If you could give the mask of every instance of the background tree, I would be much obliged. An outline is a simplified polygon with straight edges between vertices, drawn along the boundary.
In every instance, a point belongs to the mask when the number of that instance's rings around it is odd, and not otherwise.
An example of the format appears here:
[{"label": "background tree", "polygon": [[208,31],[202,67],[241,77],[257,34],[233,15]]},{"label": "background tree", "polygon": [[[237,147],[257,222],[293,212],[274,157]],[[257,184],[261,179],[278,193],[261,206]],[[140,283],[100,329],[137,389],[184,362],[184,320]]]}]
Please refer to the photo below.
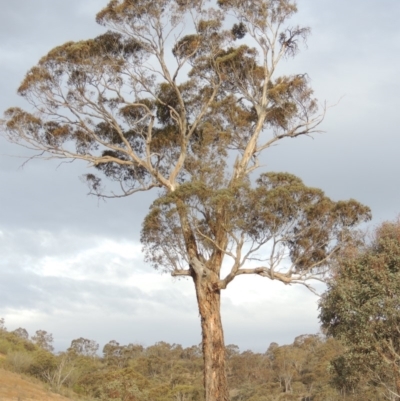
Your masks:
[{"label": "background tree", "polygon": [[302,369],[303,365],[305,361],[305,352],[300,348],[287,345],[275,349],[274,356],[273,367],[276,374],[276,377],[282,388],[285,393],[292,393],[292,385],[294,380],[298,376]]},{"label": "background tree", "polygon": [[29,339],[29,335],[28,331],[24,328],[21,328],[21,327],[12,331],[12,333],[21,338],[27,340]]},{"label": "background tree", "polygon": [[44,330],[36,330],[35,335],[31,337],[32,342],[34,343],[44,350],[51,352],[55,349],[54,348],[52,344],[53,342],[53,335]]},{"label": "background tree", "polygon": [[108,365],[113,366],[117,366],[118,368],[127,367],[129,360],[135,357],[140,356],[143,351],[143,346],[136,344],[120,345],[116,340],[110,340],[103,348],[103,354],[104,360]]},{"label": "background tree", "polygon": [[80,338],[72,340],[71,343],[70,347],[68,348],[67,352],[73,353],[77,355],[79,355],[91,357],[95,357],[97,352],[99,348],[99,344],[96,341],[87,339],[80,337]]},{"label": "background tree", "polygon": [[367,376],[369,380],[383,386],[390,400],[400,398],[400,218],[393,222],[385,222],[376,229],[370,242],[366,242],[358,251],[340,260],[333,278],[329,284],[327,293],[323,297],[320,304],[321,311],[320,317],[323,324],[329,334],[341,340],[347,347],[347,353],[334,361],[333,368],[336,372],[337,380],[342,386],[355,387],[359,381]]},{"label": "background tree", "polygon": [[[97,14],[97,22],[111,29],[97,38],[78,42],[68,42],[52,50],[29,71],[18,91],[33,107],[33,113],[14,107],[6,111],[3,131],[10,141],[38,151],[38,157],[84,160],[97,169],[98,173],[85,175],[91,191],[99,196],[126,196],[158,187],[159,194],[143,224],[142,237],[148,263],[174,275],[193,279],[201,318],[206,401],[228,400],[224,342],[220,311],[220,293],[238,276],[252,274],[280,281],[285,284],[300,283],[310,288],[310,280],[321,280],[336,254],[351,238],[351,230],[357,223],[370,218],[369,209],[354,201],[333,202],[319,190],[305,186],[299,178],[289,174],[263,173],[257,178],[252,175],[259,167],[259,156],[278,141],[316,133],[326,110],[319,111],[305,73],[276,77],[277,67],[281,59],[295,56],[309,33],[308,28],[288,24],[288,20],[297,10],[295,0],[255,0],[250,3],[239,0],[220,0],[215,3],[199,0],[113,0]],[[120,192],[106,192],[102,182],[105,177],[118,182]],[[223,262],[229,270],[227,275],[220,275]]]}]

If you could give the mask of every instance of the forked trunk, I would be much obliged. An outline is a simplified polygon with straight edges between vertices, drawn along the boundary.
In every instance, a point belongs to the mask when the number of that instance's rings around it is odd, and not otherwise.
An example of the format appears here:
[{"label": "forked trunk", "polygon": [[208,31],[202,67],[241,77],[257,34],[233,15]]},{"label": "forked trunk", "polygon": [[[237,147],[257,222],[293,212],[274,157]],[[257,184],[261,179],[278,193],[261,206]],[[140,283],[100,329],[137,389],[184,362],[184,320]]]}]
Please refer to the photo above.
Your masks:
[{"label": "forked trunk", "polygon": [[204,382],[206,401],[229,401],[229,396],[225,365],[225,351],[224,338],[220,310],[220,291],[214,291],[208,288],[209,281],[205,279],[195,280],[197,299],[201,318],[202,336],[202,347],[204,363]]}]

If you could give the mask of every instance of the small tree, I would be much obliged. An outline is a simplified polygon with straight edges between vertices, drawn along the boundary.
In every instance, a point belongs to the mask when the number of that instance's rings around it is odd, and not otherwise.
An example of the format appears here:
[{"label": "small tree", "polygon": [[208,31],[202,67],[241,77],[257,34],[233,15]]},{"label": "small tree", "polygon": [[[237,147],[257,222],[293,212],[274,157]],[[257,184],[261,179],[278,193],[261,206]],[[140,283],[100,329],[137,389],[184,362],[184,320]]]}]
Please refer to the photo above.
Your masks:
[{"label": "small tree", "polygon": [[[111,29],[97,38],[78,42],[68,42],[52,50],[29,71],[18,91],[32,104],[34,113],[11,107],[6,113],[3,130],[10,141],[37,150],[39,157],[84,160],[97,169],[98,174],[85,175],[92,192],[99,196],[118,197],[158,188],[159,194],[143,224],[142,237],[147,262],[177,277],[188,277],[193,280],[201,318],[206,400],[228,400],[223,332],[220,314],[220,292],[239,276],[252,274],[289,284],[300,283],[310,288],[309,280],[321,280],[339,249],[350,240],[352,227],[370,216],[369,209],[354,201],[334,202],[317,189],[306,187],[299,178],[289,174],[263,173],[257,178],[253,175],[260,166],[259,158],[262,153],[280,141],[317,133],[326,109],[319,111],[306,74],[275,76],[281,59],[294,57],[309,33],[309,28],[288,25],[288,20],[297,10],[295,0],[220,0],[213,2],[198,0],[112,0],[97,15],[97,22]],[[119,183],[120,193],[106,192],[102,182],[104,176]],[[226,276],[220,275],[223,263],[230,269]]]},{"label": "small tree", "polygon": [[42,377],[48,382],[52,389],[59,391],[64,384],[66,384],[73,374],[76,369],[76,367],[70,357],[66,352],[57,356],[55,363],[53,367],[49,369],[43,370]]},{"label": "small tree", "polygon": [[340,260],[333,278],[329,283],[328,290],[321,300],[320,306],[321,310],[320,319],[329,334],[341,340],[347,347],[347,354],[334,360],[333,369],[337,372],[336,377],[341,386],[354,387],[363,375],[371,381],[383,386],[391,397],[400,398],[400,219],[394,222],[386,222],[377,228],[371,241],[358,250]]}]

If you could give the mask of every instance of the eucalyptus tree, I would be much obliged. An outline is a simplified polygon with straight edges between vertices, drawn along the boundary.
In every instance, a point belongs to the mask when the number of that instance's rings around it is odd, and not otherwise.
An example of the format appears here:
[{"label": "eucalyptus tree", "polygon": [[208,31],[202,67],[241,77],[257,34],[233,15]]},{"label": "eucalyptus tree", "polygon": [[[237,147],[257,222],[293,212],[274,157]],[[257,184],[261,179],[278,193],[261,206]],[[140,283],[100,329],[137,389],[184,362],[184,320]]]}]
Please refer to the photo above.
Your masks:
[{"label": "eucalyptus tree", "polygon": [[31,337],[32,342],[34,343],[44,350],[50,352],[54,351],[54,348],[52,344],[54,340],[53,339],[53,335],[44,330],[36,330],[35,335]]},{"label": "eucalyptus tree", "polygon": [[87,339],[82,337],[80,337],[80,338],[72,340],[70,347],[66,351],[72,354],[85,356],[95,358],[98,350],[99,349],[99,345],[96,341]]},{"label": "eucalyptus tree", "polygon": [[[352,200],[333,203],[321,190],[307,187],[298,177],[284,173],[263,172],[257,177],[260,155],[277,142],[318,132],[326,109],[319,109],[305,74],[277,75],[278,62],[295,56],[309,33],[308,28],[289,24],[289,18],[298,11],[294,0],[219,0],[215,2],[202,0],[112,0],[97,15],[97,22],[108,28],[107,32],[93,39],[66,43],[53,49],[28,72],[18,91],[34,107],[32,112],[13,107],[6,111],[2,129],[9,140],[38,151],[38,157],[84,160],[96,169],[85,176],[93,194],[100,196],[118,197],[158,188],[158,196],[144,221],[141,235],[147,261],[155,267],[179,277],[190,277],[194,283],[201,320],[207,401],[228,399],[223,331],[220,315],[220,293],[236,278],[243,275],[256,275],[287,284],[300,283],[310,287],[310,280],[323,278],[331,260],[351,235],[352,226],[369,217],[369,209]],[[121,192],[105,192],[104,179],[116,180]],[[223,265],[229,270],[225,276],[220,272]]]},{"label": "eucalyptus tree", "polygon": [[24,328],[19,327],[11,332],[12,333],[16,335],[18,337],[22,339],[27,340],[29,339],[29,335],[28,331]]},{"label": "eucalyptus tree", "polygon": [[334,275],[328,285],[328,290],[321,300],[320,305],[321,310],[320,318],[329,335],[335,337],[343,342],[347,348],[347,353],[343,356],[336,359],[332,365],[336,374],[336,380],[345,386],[355,386],[361,378],[366,378],[384,388],[388,399],[400,399],[400,236],[400,219],[392,222],[385,222],[376,229],[371,240],[345,258],[340,259]]}]

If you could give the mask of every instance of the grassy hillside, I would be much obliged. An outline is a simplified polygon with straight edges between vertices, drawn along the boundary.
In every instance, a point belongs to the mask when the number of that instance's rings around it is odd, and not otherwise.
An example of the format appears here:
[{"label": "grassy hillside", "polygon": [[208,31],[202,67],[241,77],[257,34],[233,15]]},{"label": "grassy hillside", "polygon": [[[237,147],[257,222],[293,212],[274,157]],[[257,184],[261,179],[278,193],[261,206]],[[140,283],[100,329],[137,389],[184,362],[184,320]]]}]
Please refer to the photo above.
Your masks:
[{"label": "grassy hillside", "polygon": [[[15,373],[0,368],[0,400],[3,401],[71,401],[76,399],[68,398],[52,393],[48,390],[45,387],[42,383],[38,382],[35,383],[32,379],[24,377]],[[0,358],[4,358],[4,356],[0,356]]]}]

